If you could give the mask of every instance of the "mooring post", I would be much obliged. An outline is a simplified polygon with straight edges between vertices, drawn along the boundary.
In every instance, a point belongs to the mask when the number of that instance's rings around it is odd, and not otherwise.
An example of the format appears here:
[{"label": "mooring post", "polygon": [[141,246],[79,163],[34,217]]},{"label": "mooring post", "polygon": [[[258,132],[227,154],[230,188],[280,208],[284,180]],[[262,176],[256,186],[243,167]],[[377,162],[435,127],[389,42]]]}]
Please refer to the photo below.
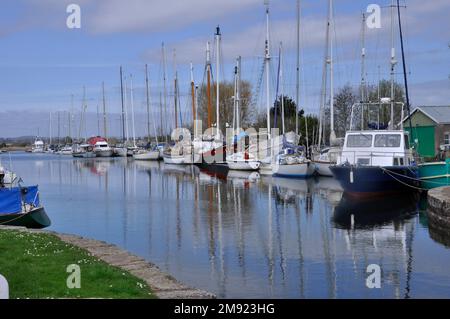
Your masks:
[{"label": "mooring post", "polygon": [[9,288],[7,280],[0,274],[0,299],[9,299]]}]

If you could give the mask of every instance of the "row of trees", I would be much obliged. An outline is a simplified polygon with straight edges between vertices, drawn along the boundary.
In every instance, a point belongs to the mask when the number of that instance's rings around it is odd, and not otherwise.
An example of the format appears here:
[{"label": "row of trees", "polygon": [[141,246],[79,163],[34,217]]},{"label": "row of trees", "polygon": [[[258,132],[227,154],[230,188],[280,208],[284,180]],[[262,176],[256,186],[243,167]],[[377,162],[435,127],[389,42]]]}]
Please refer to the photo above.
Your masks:
[{"label": "row of trees", "polygon": [[[382,126],[388,125],[390,118],[390,105],[375,105],[384,97],[390,97],[391,87],[390,81],[382,80],[379,84],[366,87],[365,95],[371,104],[366,104],[364,110],[364,120],[361,122],[361,108],[355,108],[354,119],[356,119],[353,125],[360,129],[362,122],[366,129],[369,123],[378,123]],[[334,121],[336,135],[342,138],[350,127],[351,111],[354,104],[360,102],[361,88],[355,88],[346,83],[334,96]],[[265,111],[258,111],[252,103],[252,88],[250,83],[242,80],[241,85],[240,114],[241,128],[253,127],[257,129],[267,127]],[[220,118],[221,128],[224,133],[226,125],[232,126],[233,120],[234,87],[234,83],[226,82],[220,85]],[[318,141],[319,118],[315,115],[307,115],[305,120],[303,107],[298,107],[299,129],[302,143],[306,143],[306,135],[310,146]],[[296,114],[297,106],[295,101],[288,96],[284,96],[285,132],[296,131]],[[205,128],[207,123],[208,103],[207,86],[202,86],[199,91],[199,102],[198,109],[199,119],[203,121]],[[271,127],[277,127],[281,130],[281,98],[278,97],[270,111],[271,119]],[[329,100],[324,110],[323,135],[327,145],[330,132],[330,105]],[[403,87],[396,82],[394,86],[395,96],[395,102],[404,103],[405,99]],[[211,112],[212,123],[216,123],[216,102],[215,87],[211,86]],[[401,120],[401,107],[396,105],[394,115],[394,124],[397,125]],[[308,132],[305,131],[308,125]]]}]

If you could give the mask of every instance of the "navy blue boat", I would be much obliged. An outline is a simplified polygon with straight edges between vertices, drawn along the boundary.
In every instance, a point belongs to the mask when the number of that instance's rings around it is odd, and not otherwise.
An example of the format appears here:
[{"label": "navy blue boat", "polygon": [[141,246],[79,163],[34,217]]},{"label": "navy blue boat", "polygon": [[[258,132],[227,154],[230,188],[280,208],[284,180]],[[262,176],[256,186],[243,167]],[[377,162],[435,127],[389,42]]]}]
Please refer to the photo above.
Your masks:
[{"label": "navy blue boat", "polygon": [[418,168],[414,160],[413,153],[409,146],[408,135],[401,130],[381,131],[351,131],[347,133],[342,153],[339,157],[336,165],[330,167],[334,176],[340,183],[345,192],[357,195],[372,195],[376,193],[387,193],[408,192],[415,191],[420,186],[420,182],[418,178]]},{"label": "navy blue boat", "polygon": [[373,195],[379,193],[387,193],[410,192],[416,188],[414,187],[420,187],[420,183],[417,179],[418,167],[402,166],[376,167],[360,167],[352,165],[338,165],[330,167],[330,168],[336,178],[347,193],[365,195]]}]

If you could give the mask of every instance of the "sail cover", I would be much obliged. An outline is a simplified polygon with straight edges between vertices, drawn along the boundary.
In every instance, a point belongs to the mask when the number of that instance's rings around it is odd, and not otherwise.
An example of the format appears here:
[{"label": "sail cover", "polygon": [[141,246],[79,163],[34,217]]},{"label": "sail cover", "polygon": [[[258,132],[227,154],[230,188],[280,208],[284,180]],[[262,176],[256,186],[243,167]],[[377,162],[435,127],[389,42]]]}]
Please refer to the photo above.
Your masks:
[{"label": "sail cover", "polygon": [[36,207],[40,205],[39,200],[39,195],[38,186],[32,186],[28,187],[0,188],[0,214],[11,214],[18,213],[22,212],[22,202],[28,204],[32,205]]},{"label": "sail cover", "polygon": [[21,206],[21,192],[20,188],[1,188],[0,191],[0,214],[9,214],[18,213],[22,211]]}]

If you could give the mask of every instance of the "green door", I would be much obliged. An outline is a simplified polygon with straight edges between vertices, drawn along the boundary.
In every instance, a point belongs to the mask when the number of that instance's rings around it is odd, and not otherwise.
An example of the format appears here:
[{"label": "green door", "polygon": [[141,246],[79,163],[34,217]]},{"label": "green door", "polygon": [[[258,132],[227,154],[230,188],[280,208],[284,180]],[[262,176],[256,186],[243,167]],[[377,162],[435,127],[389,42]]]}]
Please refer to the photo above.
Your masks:
[{"label": "green door", "polygon": [[418,126],[412,128],[412,134],[409,127],[406,127],[406,131],[410,133],[411,138],[410,139],[411,143],[415,144],[416,138],[418,141],[418,145],[415,146],[418,147],[418,154],[422,157],[435,157],[437,153],[437,149],[435,143],[435,126]]}]

